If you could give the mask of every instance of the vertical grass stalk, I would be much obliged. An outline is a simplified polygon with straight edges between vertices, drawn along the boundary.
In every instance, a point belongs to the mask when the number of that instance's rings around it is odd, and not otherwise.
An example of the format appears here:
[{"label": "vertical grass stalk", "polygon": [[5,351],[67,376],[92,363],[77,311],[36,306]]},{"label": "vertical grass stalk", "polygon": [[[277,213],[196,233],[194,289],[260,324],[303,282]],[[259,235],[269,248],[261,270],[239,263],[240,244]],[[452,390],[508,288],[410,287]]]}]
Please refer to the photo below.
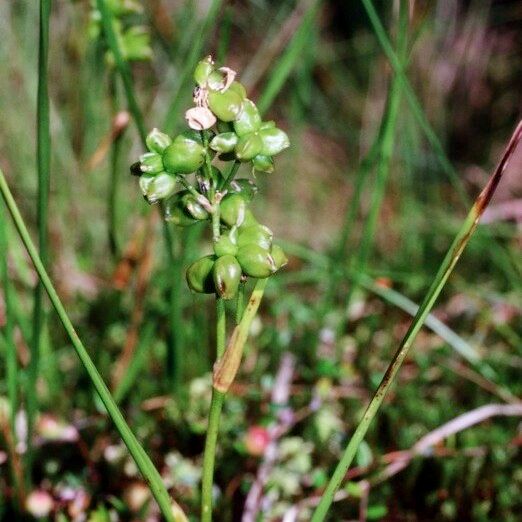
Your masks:
[{"label": "vertical grass stalk", "polygon": [[173,522],[185,520],[179,507],[180,516],[174,517],[170,497],[164,486],[160,475],[141,446],[129,427],[87,351],[77,334],[53,285],[34,244],[8,186],[2,171],[0,169],[0,191],[10,212],[16,228],[25,246],[43,286],[63,325],[79,358],[100,398],[141,473],[149,485],[150,489],[160,508],[163,515],[168,522]]},{"label": "vertical grass stalk", "polygon": [[[38,187],[37,204],[38,246],[40,256],[44,266],[48,266],[49,255],[48,242],[48,211],[50,184],[50,157],[51,153],[48,78],[49,30],[50,22],[51,0],[40,0],[39,7],[39,38],[38,61],[37,114],[37,147],[36,145]],[[39,363],[43,331],[45,326],[44,290],[41,281],[37,282],[34,294],[33,324],[31,350],[31,355],[28,373],[26,396],[28,429],[27,436],[28,447],[27,456],[28,465],[27,469],[31,470],[32,450],[31,440],[38,407],[37,381],[39,372]]]},{"label": "vertical grass stalk", "polygon": [[500,162],[495,170],[488,183],[476,200],[446,255],[430,287],[397,351],[355,431],[352,436],[342,456],[312,517],[312,522],[320,522],[324,520],[331,505],[335,494],[342,482],[370,425],[381,406],[402,364],[407,356],[415,338],[425,321],[474,231],[482,214],[491,200],[506,167],[517,146],[522,140],[522,122],[520,122],[511,139]]}]

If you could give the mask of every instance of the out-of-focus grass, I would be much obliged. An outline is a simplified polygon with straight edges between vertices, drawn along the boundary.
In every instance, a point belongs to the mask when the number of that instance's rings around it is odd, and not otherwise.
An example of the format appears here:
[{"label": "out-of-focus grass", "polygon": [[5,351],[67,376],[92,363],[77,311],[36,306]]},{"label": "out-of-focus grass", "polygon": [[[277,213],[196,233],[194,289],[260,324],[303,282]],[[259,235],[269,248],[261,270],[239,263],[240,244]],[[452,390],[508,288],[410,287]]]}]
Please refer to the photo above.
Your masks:
[{"label": "out-of-focus grass", "polygon": [[[520,37],[512,28],[517,13],[509,4],[494,3],[489,11],[482,5],[439,2],[414,8],[410,24],[407,75],[421,112],[442,145],[437,149],[425,137],[419,115],[401,101],[388,160],[387,188],[373,207],[374,225],[364,227],[375,201],[381,143],[368,154],[382,121],[393,72],[361,4],[322,1],[316,17],[306,18],[314,3],[271,2],[165,2],[146,2],[142,22],[152,29],[154,61],[131,67],[132,83],[147,129],[156,124],[178,129],[190,100],[188,74],[199,55],[220,52],[232,66],[252,78],[253,96],[267,97],[266,117],[283,121],[294,146],[278,159],[274,176],[257,178],[267,197],[255,203],[275,233],[305,248],[292,250],[289,268],[267,287],[268,303],[262,311],[263,331],[249,343],[236,397],[226,404],[217,479],[222,495],[216,505],[226,520],[240,504],[257,465],[244,451],[243,438],[248,427],[272,419],[266,393],[283,351],[290,349],[299,357],[291,408],[305,408],[314,395],[322,398],[323,414],[310,414],[290,433],[313,446],[312,457],[296,478],[289,463],[282,460],[270,486],[275,510],[286,508],[324,487],[324,478],[337,462],[345,435],[352,430],[367,398],[375,387],[409,318],[397,302],[380,300],[386,287],[418,303],[462,219],[460,199],[440,162],[441,152],[453,167],[468,198],[473,198],[493,165],[519,111]],[[126,176],[126,167],[142,150],[136,130],[131,124],[119,139],[118,218],[116,229],[121,255],[109,256],[107,201],[111,158],[91,170],[86,165],[111,128],[114,112],[128,107],[120,84],[111,98],[110,72],[101,47],[87,37],[88,2],[59,2],[54,7],[51,20],[50,61],[51,129],[53,144],[50,214],[51,274],[99,369],[108,381],[129,339],[129,321],[137,306],[144,308],[133,357],[115,393],[131,422],[189,510],[198,504],[196,470],[203,447],[202,426],[210,387],[202,377],[209,369],[213,332],[209,325],[207,300],[189,293],[179,275],[199,253],[200,230],[173,231],[174,266],[167,261],[159,220],[152,218],[147,292],[141,297],[137,273],[144,257],[139,237],[150,210],[138,195],[134,179]],[[399,477],[371,488],[368,514],[422,518],[514,519],[519,479],[514,464],[516,423],[505,418],[468,430],[446,444],[447,457],[419,459]],[[520,352],[520,235],[515,224],[508,222],[479,227],[434,313],[456,337],[473,347],[490,383],[520,397]],[[49,441],[38,420],[35,485],[71,486],[88,493],[90,509],[103,502],[124,517],[129,510],[106,496],[122,497],[123,485],[138,479],[107,456],[117,440],[100,419],[98,407],[54,317],[50,317],[50,360],[41,361],[41,376],[37,383],[42,411],[75,425],[87,447]],[[369,434],[368,446],[355,457],[359,465],[378,470],[381,454],[410,447],[425,433],[465,410],[499,399],[467,371],[474,368],[454,349],[451,338],[423,331],[416,352],[405,368],[394,396]],[[18,202],[36,232],[35,122],[38,10],[32,5],[1,1],[0,160]],[[4,317],[13,325],[20,384],[27,380],[34,273],[8,222],[6,226],[11,303],[7,317],[1,297],[0,395],[14,394],[6,377],[8,348]],[[172,397],[172,341],[182,348],[183,384]],[[391,42],[396,42],[397,18],[390,3],[375,2]],[[354,518],[360,506],[357,495],[334,507],[332,518]],[[515,175],[502,198],[519,198],[521,187]],[[0,463],[0,491],[7,492],[8,470]],[[108,470],[116,487],[90,476]],[[363,243],[371,244],[363,264],[346,264],[360,257]],[[330,287],[331,296],[325,309],[318,306]],[[7,500],[0,506],[6,518],[12,515]],[[350,234],[341,234],[346,215]],[[26,405],[21,385],[19,405]],[[369,155],[377,160],[360,164]]]}]

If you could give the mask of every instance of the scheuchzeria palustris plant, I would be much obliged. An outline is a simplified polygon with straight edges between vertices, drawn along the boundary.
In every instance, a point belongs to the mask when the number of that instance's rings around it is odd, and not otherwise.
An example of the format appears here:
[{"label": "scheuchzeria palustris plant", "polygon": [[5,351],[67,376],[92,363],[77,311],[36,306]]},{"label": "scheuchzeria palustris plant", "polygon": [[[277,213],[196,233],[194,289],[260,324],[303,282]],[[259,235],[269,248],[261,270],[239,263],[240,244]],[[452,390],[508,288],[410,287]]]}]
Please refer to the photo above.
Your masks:
[{"label": "scheuchzeria palustris plant", "polygon": [[[237,294],[240,283],[249,278],[268,278],[287,263],[287,259],[281,248],[273,243],[273,231],[258,222],[248,207],[258,189],[251,179],[234,178],[240,163],[250,163],[254,176],[256,172],[271,173],[274,169],[273,157],[289,146],[288,136],[271,121],[263,122],[255,103],[247,98],[244,86],[235,79],[237,73],[228,67],[217,68],[210,56],[198,63],[194,73],[194,107],[187,110],[185,116],[189,129],[173,138],[155,128],[146,138],[148,151],[131,168],[131,172],[140,176],[139,185],[148,203],[163,202],[164,219],[180,226],[187,226],[203,221],[211,223],[213,235],[213,254],[202,257],[187,268],[186,277],[189,288],[198,293],[216,294],[222,299],[233,299]],[[215,157],[232,164],[226,176],[212,162]]]}]

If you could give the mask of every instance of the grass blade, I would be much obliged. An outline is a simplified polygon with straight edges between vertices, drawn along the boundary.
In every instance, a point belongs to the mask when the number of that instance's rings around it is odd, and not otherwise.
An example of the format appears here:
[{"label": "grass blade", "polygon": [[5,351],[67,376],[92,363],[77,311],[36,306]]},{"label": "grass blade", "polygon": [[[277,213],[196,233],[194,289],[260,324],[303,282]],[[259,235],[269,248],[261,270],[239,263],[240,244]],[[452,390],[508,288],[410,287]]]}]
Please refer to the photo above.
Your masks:
[{"label": "grass blade", "polygon": [[[38,253],[12,195],[2,171],[0,169],[0,190],[11,215],[14,223],[32,261],[44,288],[62,323],[92,383],[142,475],[147,481],[164,517],[168,521],[176,522],[169,495],[164,486],[160,475],[141,446],[129,427],[87,351],[77,334],[53,285]],[[180,514],[177,518],[184,521],[184,516]]]},{"label": "grass blade", "polygon": [[[44,266],[48,266],[49,251],[48,244],[48,210],[50,186],[50,154],[51,150],[48,83],[49,26],[50,22],[51,0],[40,0],[39,7],[39,38],[38,61],[37,114],[37,147],[36,145],[38,186],[37,201],[38,249]],[[31,469],[32,451],[32,434],[38,409],[38,394],[36,388],[39,371],[39,361],[42,348],[43,332],[45,325],[44,289],[40,280],[35,287],[34,296],[33,323],[31,349],[31,356],[28,371],[26,398],[28,431],[27,437],[28,443],[27,459],[28,469]]]},{"label": "grass blade", "polygon": [[282,56],[274,66],[271,74],[258,100],[257,105],[260,112],[263,113],[268,109],[281,89],[285,82],[301,55],[303,48],[307,45],[309,33],[314,23],[316,14],[322,0],[313,0],[307,11],[303,17],[301,24],[295,33]]},{"label": "grass blade", "polygon": [[489,203],[496,189],[506,167],[517,146],[522,140],[522,120],[517,127],[495,171],[473,205],[446,255],[432,284],[386,372],[382,380],[350,440],[340,461],[336,468],[316,509],[312,518],[312,522],[319,522],[324,520],[337,490],[341,484],[370,425],[380,408],[385,397],[391,386],[417,335],[471,237],[483,212]]}]

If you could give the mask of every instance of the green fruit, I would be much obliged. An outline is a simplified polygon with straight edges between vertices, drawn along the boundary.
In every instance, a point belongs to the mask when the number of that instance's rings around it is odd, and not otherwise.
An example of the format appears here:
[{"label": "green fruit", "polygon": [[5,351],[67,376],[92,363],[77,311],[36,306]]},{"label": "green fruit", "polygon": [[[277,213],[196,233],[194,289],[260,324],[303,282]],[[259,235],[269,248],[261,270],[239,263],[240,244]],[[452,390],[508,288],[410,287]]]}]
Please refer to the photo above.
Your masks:
[{"label": "green fruit", "polygon": [[259,131],[259,134],[262,140],[262,154],[266,156],[272,156],[276,154],[289,147],[290,143],[288,137],[286,133],[280,129],[274,128],[268,128]]},{"label": "green fruit", "polygon": [[267,227],[260,224],[256,224],[254,225],[239,227],[237,244],[239,248],[252,244],[259,246],[269,252],[272,246],[273,232]]},{"label": "green fruit", "polygon": [[146,139],[146,144],[148,148],[151,152],[155,152],[161,155],[165,149],[172,143],[172,139],[167,134],[163,133],[156,128],[154,128],[148,135]]},{"label": "green fruit", "polygon": [[199,222],[192,215],[188,213],[184,202],[183,201],[183,197],[188,191],[182,191],[177,193],[166,201],[164,207],[164,219],[167,221],[179,226],[188,226]]},{"label": "green fruit", "polygon": [[220,220],[230,227],[235,226],[240,226],[244,221],[247,208],[247,204],[244,198],[238,194],[229,194],[223,198],[220,204]]},{"label": "green fruit", "polygon": [[206,256],[191,264],[186,271],[186,277],[187,283],[190,289],[196,292],[209,294],[215,292],[215,288],[212,274],[215,260],[214,256]]},{"label": "green fruit", "polygon": [[207,211],[194,195],[187,191],[181,198],[181,201],[184,206],[185,211],[195,219],[198,220],[204,220],[209,218],[209,214]]},{"label": "green fruit", "polygon": [[258,188],[253,181],[245,178],[239,178],[231,182],[230,187],[230,192],[240,193],[243,198],[247,201],[251,201],[254,197],[258,191]]},{"label": "green fruit", "polygon": [[263,142],[260,136],[256,133],[252,133],[240,137],[235,149],[237,159],[243,162],[252,160],[256,156],[261,153],[263,146]]},{"label": "green fruit", "polygon": [[238,141],[237,135],[233,132],[227,132],[218,134],[212,139],[210,143],[210,147],[214,150],[220,153],[225,153],[233,151]]},{"label": "green fruit", "polygon": [[194,172],[204,163],[205,149],[201,143],[195,139],[187,132],[176,137],[171,145],[166,148],[163,154],[163,163],[166,171],[172,173],[181,173],[186,174]]},{"label": "green fruit", "polygon": [[269,156],[259,154],[252,159],[253,166],[257,171],[268,173],[272,173],[274,169],[274,164],[272,158]]},{"label": "green fruit", "polygon": [[213,91],[217,91],[223,88],[225,84],[225,75],[222,71],[214,70],[209,75],[207,79],[207,85],[209,89]]},{"label": "green fruit", "polygon": [[242,110],[243,104],[243,99],[233,90],[228,89],[224,92],[216,91],[210,91],[208,97],[208,105],[209,107],[218,119],[226,122],[230,122],[236,120]]},{"label": "green fruit", "polygon": [[206,84],[210,75],[214,69],[214,67],[211,56],[207,56],[207,57],[200,61],[197,65],[195,69],[193,77],[195,81],[200,87],[204,87]]},{"label": "green fruit", "polygon": [[154,152],[149,152],[141,155],[140,158],[140,170],[145,173],[152,174],[157,174],[163,171],[164,169],[162,158],[160,155]]},{"label": "green fruit", "polygon": [[238,248],[237,242],[234,238],[229,235],[222,235],[213,245],[215,255],[219,257],[230,255],[235,256],[237,252]]},{"label": "green fruit", "polygon": [[139,184],[143,194],[149,203],[153,204],[160,200],[165,199],[172,195],[174,193],[176,186],[176,178],[168,173],[163,172],[158,174],[144,174],[139,179]]},{"label": "green fruit", "polygon": [[266,278],[273,274],[277,269],[274,260],[269,251],[255,244],[249,244],[238,249],[237,259],[244,273],[249,276],[257,278]]},{"label": "green fruit", "polygon": [[271,120],[269,120],[261,123],[260,130],[268,129],[277,127],[276,126],[275,121]]},{"label": "green fruit", "polygon": [[225,255],[216,260],[213,267],[213,278],[217,294],[224,299],[231,299],[235,297],[240,283],[242,273],[241,266],[233,255]]},{"label": "green fruit", "polygon": [[288,259],[285,254],[282,248],[278,245],[273,245],[271,250],[271,254],[277,269],[278,270],[284,266],[288,263]]},{"label": "green fruit", "polygon": [[243,101],[243,109],[236,121],[234,121],[234,129],[238,136],[243,136],[258,131],[261,125],[261,117],[255,104],[250,100],[247,99]]},{"label": "green fruit", "polygon": [[240,96],[242,100],[245,100],[247,95],[245,87],[239,82],[238,81],[233,81],[227,90],[231,90],[235,92]]}]

